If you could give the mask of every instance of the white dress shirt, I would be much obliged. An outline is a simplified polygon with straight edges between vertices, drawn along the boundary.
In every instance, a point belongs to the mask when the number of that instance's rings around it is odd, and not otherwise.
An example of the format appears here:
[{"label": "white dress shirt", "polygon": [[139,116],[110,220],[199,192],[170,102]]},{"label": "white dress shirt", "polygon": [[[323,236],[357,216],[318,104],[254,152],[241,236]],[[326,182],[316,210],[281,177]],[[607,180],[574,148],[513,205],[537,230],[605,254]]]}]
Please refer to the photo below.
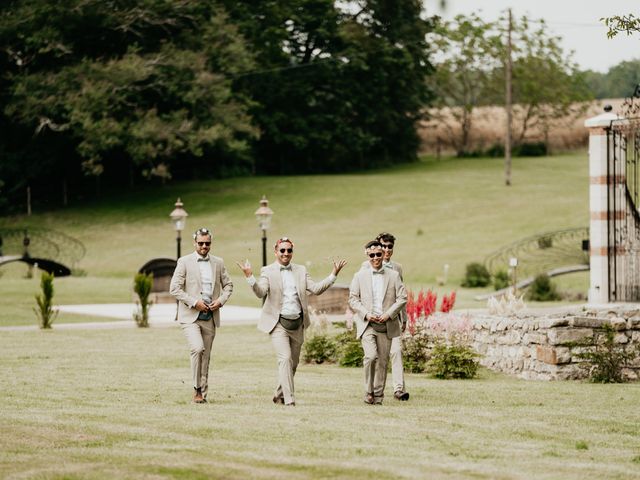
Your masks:
[{"label": "white dress shirt", "polygon": [[213,284],[211,264],[210,265],[209,257],[205,257],[207,261],[200,261],[204,257],[199,257],[197,264],[199,268],[201,277],[202,290],[201,295],[204,302],[208,304],[213,301],[212,294],[213,296]]},{"label": "white dress shirt", "polygon": [[384,293],[384,269],[382,266],[380,270],[376,271],[372,268],[371,270],[372,280],[372,314],[379,317],[383,312],[382,308]]}]

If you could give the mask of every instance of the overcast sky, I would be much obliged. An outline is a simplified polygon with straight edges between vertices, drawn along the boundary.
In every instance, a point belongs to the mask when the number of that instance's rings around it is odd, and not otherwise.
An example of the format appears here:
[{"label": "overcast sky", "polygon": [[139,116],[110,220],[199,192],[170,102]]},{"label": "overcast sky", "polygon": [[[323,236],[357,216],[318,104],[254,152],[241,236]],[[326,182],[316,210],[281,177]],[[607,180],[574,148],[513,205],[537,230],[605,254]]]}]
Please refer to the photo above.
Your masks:
[{"label": "overcast sky", "polygon": [[424,0],[428,14],[437,14],[448,20],[458,14],[478,13],[484,20],[496,20],[502,12],[511,7],[514,16],[526,15],[534,19],[543,19],[547,22],[549,30],[562,38],[565,51],[574,51],[573,59],[579,64],[580,68],[603,72],[622,61],[640,59],[640,33],[630,36],[623,33],[612,39],[606,37],[607,28],[598,20],[603,17],[633,13],[640,17],[640,0],[446,0],[446,9],[441,9],[439,0]]}]

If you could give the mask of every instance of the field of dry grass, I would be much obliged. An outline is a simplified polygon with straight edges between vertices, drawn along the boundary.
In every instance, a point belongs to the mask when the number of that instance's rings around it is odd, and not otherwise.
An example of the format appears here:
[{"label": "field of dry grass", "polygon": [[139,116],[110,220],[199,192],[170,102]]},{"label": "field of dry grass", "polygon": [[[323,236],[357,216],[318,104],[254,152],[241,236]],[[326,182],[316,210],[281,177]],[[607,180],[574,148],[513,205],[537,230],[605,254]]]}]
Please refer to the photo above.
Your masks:
[{"label": "field of dry grass", "polygon": [[[588,141],[588,133],[584,126],[584,121],[589,118],[602,113],[605,105],[611,105],[614,113],[620,111],[624,99],[605,99],[594,101],[584,105],[577,106],[585,109],[576,117],[568,117],[560,118],[553,122],[552,127],[549,133],[548,144],[550,151],[554,153],[586,148]],[[423,122],[420,131],[422,141],[421,146],[421,153],[436,155],[439,153],[445,155],[455,153],[453,137],[460,136],[460,126],[453,121],[451,109],[447,108],[428,112],[432,119]],[[495,145],[503,145],[506,126],[506,114],[503,106],[488,106],[475,109],[471,119],[472,125],[470,133],[470,151],[485,150]],[[523,117],[522,109],[518,106],[514,106],[513,128],[515,137],[520,134]],[[525,138],[527,142],[539,142],[544,141],[545,135],[540,127],[531,129]]]}]

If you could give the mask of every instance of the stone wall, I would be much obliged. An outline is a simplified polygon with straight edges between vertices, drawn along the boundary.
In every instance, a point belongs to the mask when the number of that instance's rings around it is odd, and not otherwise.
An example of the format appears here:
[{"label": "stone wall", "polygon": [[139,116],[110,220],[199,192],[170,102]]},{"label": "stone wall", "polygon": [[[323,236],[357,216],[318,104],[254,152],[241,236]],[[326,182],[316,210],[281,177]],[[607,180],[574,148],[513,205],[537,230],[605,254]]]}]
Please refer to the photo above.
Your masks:
[{"label": "stone wall", "polygon": [[320,295],[309,295],[308,299],[310,308],[312,308],[316,313],[333,314],[344,314],[348,307],[349,289],[349,285],[339,284],[335,284]]},{"label": "stone wall", "polygon": [[[605,309],[579,308],[551,311],[522,312],[510,317],[503,317],[480,313],[470,314],[472,326],[471,337],[474,349],[482,355],[479,363],[491,369],[515,375],[526,379],[553,380],[576,379],[587,377],[587,370],[581,367],[583,361],[575,356],[583,347],[574,346],[575,342],[592,341],[605,323],[610,323],[616,332],[615,341],[626,349],[640,344],[640,305],[628,306],[621,305]],[[627,368],[624,372],[628,378],[635,380],[640,377],[640,358],[632,368]]]}]

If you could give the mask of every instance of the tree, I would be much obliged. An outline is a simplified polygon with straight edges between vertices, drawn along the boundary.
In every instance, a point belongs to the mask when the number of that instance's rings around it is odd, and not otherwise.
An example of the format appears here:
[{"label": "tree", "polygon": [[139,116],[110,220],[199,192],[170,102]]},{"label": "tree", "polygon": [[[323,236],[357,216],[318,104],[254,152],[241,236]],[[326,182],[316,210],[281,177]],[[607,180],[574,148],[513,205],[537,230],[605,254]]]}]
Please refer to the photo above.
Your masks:
[{"label": "tree", "polygon": [[601,18],[601,19],[609,29],[607,33],[608,38],[612,38],[616,36],[620,33],[624,32],[628,35],[635,33],[640,32],[640,19],[632,14],[624,15]]},{"label": "tree", "polygon": [[473,112],[476,107],[487,103],[487,97],[495,98],[496,93],[490,91],[497,87],[491,82],[493,74],[500,66],[502,52],[501,39],[495,23],[484,21],[474,13],[467,16],[459,15],[452,21],[438,23],[431,36],[433,48],[437,53],[435,61],[435,74],[427,80],[437,96],[433,106],[440,109],[432,111],[433,118],[444,126],[458,155],[463,155],[470,151],[470,134],[472,127]]}]

